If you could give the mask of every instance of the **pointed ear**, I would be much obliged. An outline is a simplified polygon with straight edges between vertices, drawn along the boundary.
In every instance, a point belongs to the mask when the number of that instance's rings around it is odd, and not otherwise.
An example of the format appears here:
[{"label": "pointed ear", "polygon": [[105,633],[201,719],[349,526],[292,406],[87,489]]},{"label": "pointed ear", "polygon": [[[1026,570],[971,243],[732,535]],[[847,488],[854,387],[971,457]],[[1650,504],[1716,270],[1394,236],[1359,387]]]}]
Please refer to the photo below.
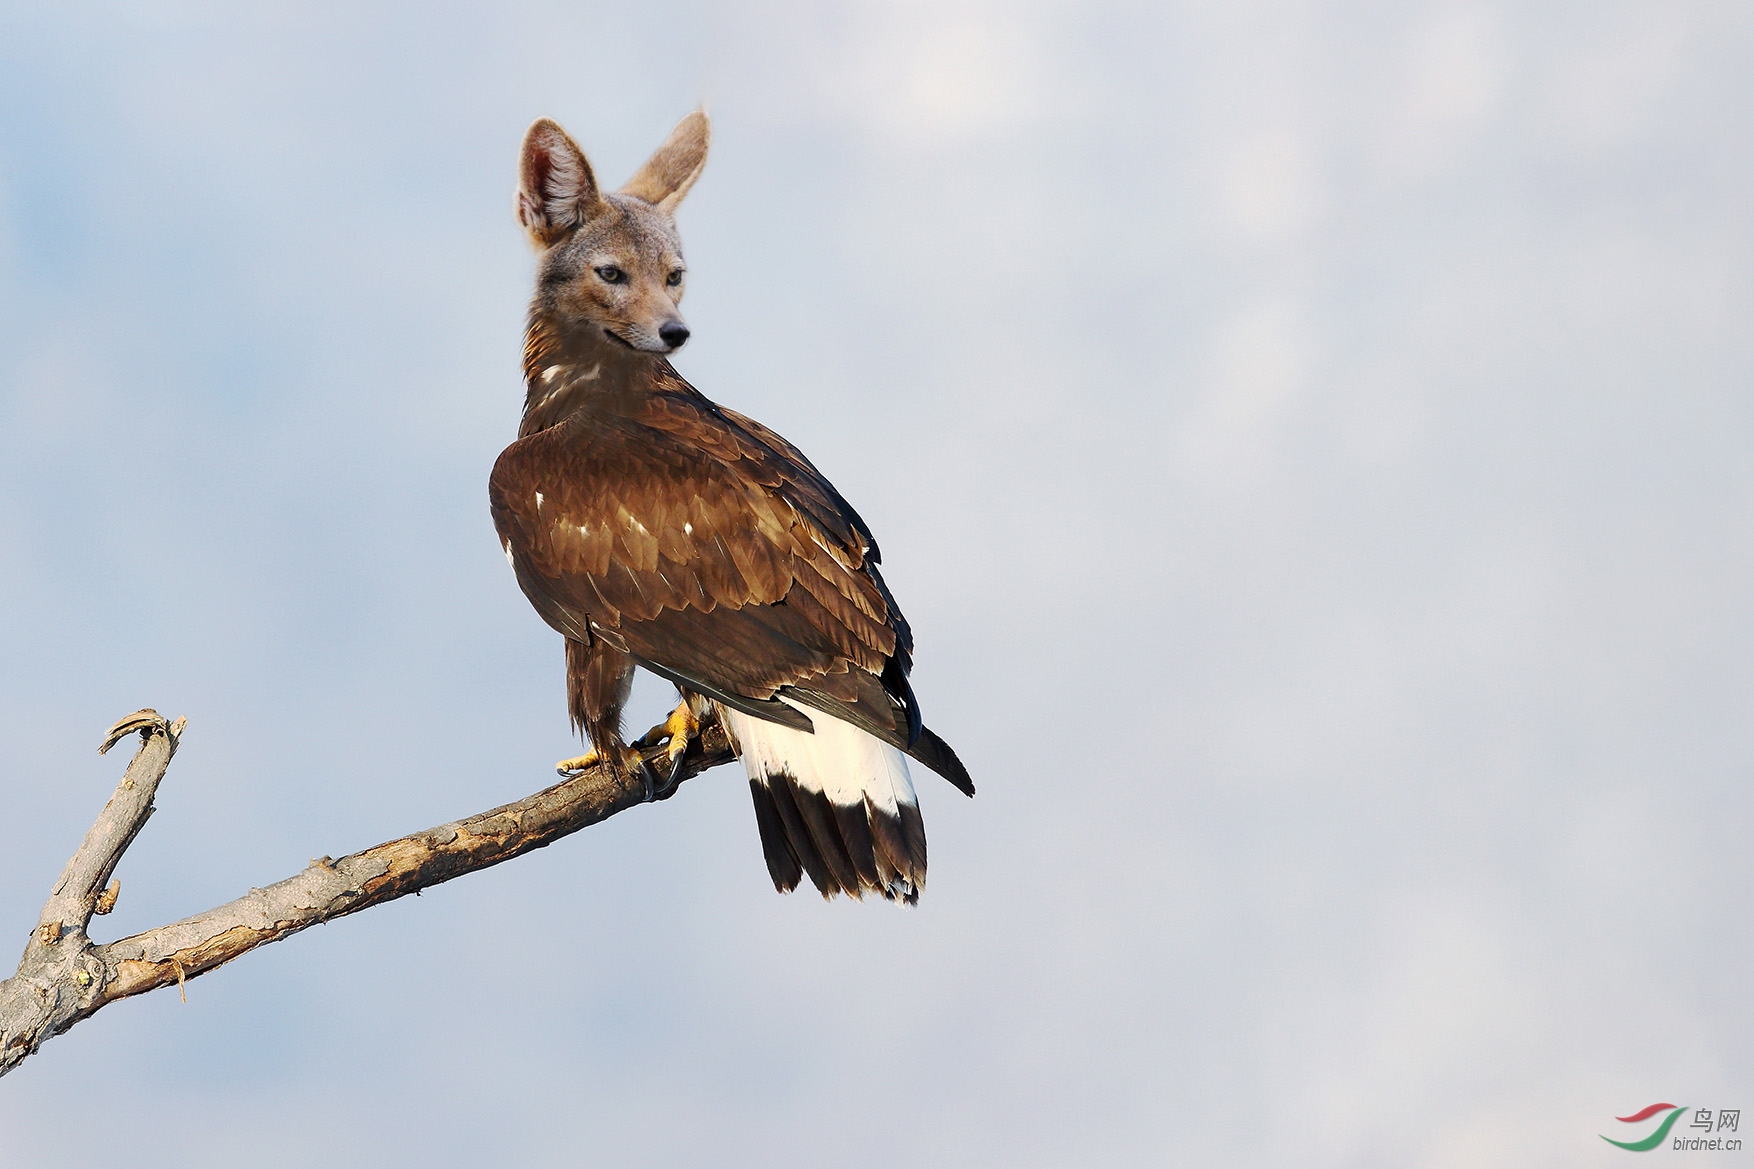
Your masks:
[{"label": "pointed ear", "polygon": [[531,125],[524,138],[521,152],[516,211],[520,223],[540,247],[549,247],[596,214],[603,204],[592,169],[581,150],[558,124],[544,117]]},{"label": "pointed ear", "polygon": [[619,192],[638,198],[672,213],[699,176],[704,166],[710,135],[709,120],[703,110],[697,110],[679,122],[668,138]]}]

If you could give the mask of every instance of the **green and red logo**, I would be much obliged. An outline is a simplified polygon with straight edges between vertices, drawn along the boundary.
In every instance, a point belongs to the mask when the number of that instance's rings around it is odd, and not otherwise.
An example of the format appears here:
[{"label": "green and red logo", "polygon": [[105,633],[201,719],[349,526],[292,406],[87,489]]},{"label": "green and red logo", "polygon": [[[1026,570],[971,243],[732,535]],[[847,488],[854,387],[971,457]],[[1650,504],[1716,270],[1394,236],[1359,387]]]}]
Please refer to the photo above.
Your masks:
[{"label": "green and red logo", "polygon": [[1653,1103],[1628,1116],[1615,1117],[1619,1122],[1630,1124],[1643,1122],[1660,1112],[1669,1111],[1667,1115],[1653,1132],[1641,1139],[1633,1141],[1621,1141],[1602,1136],[1608,1143],[1627,1150],[1641,1152],[1650,1150],[1662,1143],[1685,1108],[1668,1103]]}]

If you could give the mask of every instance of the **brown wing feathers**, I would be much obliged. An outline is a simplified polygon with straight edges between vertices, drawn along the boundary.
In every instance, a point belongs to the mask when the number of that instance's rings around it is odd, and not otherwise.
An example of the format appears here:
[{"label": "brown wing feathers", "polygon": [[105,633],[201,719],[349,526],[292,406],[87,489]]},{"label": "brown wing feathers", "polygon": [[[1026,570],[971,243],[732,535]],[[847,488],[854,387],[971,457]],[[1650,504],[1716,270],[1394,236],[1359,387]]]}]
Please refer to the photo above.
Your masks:
[{"label": "brown wing feathers", "polygon": [[922,732],[907,677],[912,635],[876,569],[877,550],[863,521],[803,456],[767,428],[711,403],[676,378],[643,399],[636,417],[582,408],[557,425],[521,438],[503,453],[491,479],[495,519],[527,592],[545,618],[571,636],[585,623],[655,671],[754,715],[797,726],[796,713],[770,700],[779,694],[844,718],[909,752],[968,791],[967,775],[946,749],[927,759],[916,751]]}]

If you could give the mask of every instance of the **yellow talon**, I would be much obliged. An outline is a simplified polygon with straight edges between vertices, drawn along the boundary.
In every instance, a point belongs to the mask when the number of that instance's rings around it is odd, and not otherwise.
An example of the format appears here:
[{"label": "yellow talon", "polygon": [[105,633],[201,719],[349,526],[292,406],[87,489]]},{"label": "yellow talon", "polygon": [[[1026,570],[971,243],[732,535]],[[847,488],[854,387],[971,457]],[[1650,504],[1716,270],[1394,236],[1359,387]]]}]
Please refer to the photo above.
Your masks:
[{"label": "yellow talon", "polygon": [[600,763],[601,757],[595,747],[584,755],[560,761],[556,764],[556,770],[559,775],[567,778],[571,778]]},{"label": "yellow talon", "polygon": [[666,771],[667,777],[659,791],[667,792],[674,786],[681,769],[681,763],[690,743],[697,736],[701,724],[691,710],[688,702],[684,700],[671,713],[664,722],[651,728],[637,742],[637,746],[648,749],[661,742],[665,743],[663,754],[668,765]]},{"label": "yellow talon", "polygon": [[692,712],[687,701],[679,704],[666,720],[663,727],[668,736],[666,755],[674,765],[686,751],[689,744],[699,732],[700,724]]}]

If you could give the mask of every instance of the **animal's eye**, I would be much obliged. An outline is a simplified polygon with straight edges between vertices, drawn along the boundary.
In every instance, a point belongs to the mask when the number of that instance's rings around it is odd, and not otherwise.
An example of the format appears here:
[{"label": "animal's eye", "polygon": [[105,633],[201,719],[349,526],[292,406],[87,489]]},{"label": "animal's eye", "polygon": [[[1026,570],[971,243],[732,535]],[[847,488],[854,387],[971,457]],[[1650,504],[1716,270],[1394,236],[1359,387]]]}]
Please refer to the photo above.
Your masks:
[{"label": "animal's eye", "polygon": [[671,287],[675,287],[681,284],[683,277],[683,271],[679,269],[670,272],[666,279],[666,284]]},{"label": "animal's eye", "polygon": [[605,282],[611,284],[618,284],[625,283],[627,279],[626,273],[618,267],[611,265],[606,265],[595,268],[596,274]]}]

